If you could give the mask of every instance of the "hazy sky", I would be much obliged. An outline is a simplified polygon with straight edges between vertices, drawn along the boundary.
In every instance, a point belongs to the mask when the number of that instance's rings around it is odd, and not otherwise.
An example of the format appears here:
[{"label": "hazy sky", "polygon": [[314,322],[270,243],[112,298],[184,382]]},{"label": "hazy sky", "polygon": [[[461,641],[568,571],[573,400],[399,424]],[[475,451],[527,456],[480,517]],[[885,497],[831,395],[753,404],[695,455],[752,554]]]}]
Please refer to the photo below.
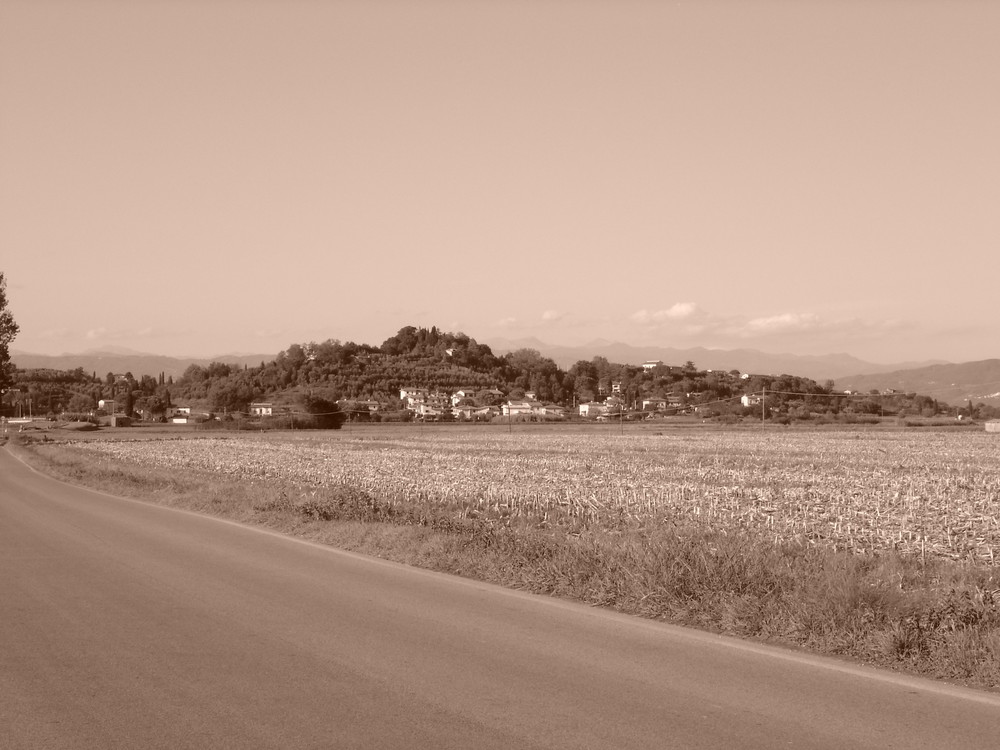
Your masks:
[{"label": "hazy sky", "polygon": [[291,344],[331,338],[378,344],[405,325],[433,325],[480,339],[534,336],[551,343],[576,345],[599,337],[631,343],[821,354],[844,351],[879,363],[938,358],[960,361],[1000,357],[1000,3],[993,0],[733,2],[338,0],[0,0],[0,271],[7,273],[10,308],[22,329],[12,348],[37,353],[75,352],[114,344],[162,354],[275,353]]}]

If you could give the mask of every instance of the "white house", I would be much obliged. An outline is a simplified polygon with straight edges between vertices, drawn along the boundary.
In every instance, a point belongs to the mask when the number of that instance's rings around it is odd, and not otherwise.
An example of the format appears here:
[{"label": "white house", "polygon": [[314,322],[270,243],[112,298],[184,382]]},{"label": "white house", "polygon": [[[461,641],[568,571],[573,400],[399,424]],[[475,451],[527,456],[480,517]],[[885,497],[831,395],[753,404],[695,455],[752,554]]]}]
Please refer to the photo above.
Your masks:
[{"label": "white house", "polygon": [[255,402],[250,404],[249,409],[251,415],[260,417],[265,416],[273,416],[273,404],[269,402]]},{"label": "white house", "polygon": [[429,391],[425,388],[407,387],[400,389],[400,399],[405,402],[407,408],[413,409],[415,405],[426,401],[428,396]]},{"label": "white house", "polygon": [[457,419],[468,421],[475,420],[489,420],[500,412],[495,407],[487,406],[456,406],[452,408],[452,414]]},{"label": "white house", "polygon": [[592,402],[581,403],[579,406],[579,415],[583,417],[594,417],[603,415],[607,413],[608,408],[604,403]]},{"label": "white house", "polygon": [[544,414],[544,405],[533,399],[526,398],[518,400],[511,400],[502,406],[503,416],[512,416],[526,414]]},{"label": "white house", "polygon": [[452,406],[457,406],[464,398],[473,398],[476,392],[475,388],[465,387],[454,392],[450,398]]},{"label": "white house", "polygon": [[436,421],[440,419],[445,412],[442,408],[425,403],[418,403],[414,408],[417,418],[427,421]]}]

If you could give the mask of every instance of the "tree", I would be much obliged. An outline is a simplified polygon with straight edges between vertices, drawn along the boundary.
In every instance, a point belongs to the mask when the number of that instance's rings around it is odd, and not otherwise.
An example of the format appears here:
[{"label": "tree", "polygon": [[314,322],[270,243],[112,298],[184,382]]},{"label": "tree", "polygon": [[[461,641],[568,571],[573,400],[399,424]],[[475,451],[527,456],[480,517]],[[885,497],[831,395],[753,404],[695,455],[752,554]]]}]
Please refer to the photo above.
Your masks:
[{"label": "tree", "polygon": [[19,331],[19,327],[7,307],[6,286],[6,280],[4,274],[0,271],[0,391],[10,386],[12,382],[12,378],[14,369],[10,362],[9,345],[17,335]]},{"label": "tree", "polygon": [[346,416],[340,409],[336,401],[336,396],[332,394],[321,393],[315,394],[306,392],[300,395],[299,402],[303,407],[313,418],[317,427],[321,429],[339,429]]},{"label": "tree", "polygon": [[254,390],[250,385],[233,377],[225,377],[214,382],[207,393],[213,409],[218,410],[238,412],[247,411],[249,405],[255,398]]},{"label": "tree", "polygon": [[127,386],[124,391],[124,413],[126,417],[132,417],[134,412],[135,404],[135,392]]},{"label": "tree", "polygon": [[85,394],[77,393],[70,398],[66,408],[67,411],[74,414],[88,414],[96,408],[96,403],[93,397]]}]

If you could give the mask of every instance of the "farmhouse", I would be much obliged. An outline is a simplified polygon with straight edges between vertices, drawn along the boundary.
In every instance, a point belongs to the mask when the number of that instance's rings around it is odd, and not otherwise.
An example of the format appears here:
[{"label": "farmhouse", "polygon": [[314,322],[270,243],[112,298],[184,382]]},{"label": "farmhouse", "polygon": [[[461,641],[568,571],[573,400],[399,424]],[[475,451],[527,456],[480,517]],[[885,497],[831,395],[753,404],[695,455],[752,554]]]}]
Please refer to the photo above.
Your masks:
[{"label": "farmhouse", "polygon": [[510,416],[526,414],[544,414],[544,406],[539,402],[533,399],[526,398],[519,400],[511,400],[502,406],[503,416]]},{"label": "farmhouse", "polygon": [[269,402],[255,402],[250,404],[249,409],[251,415],[259,417],[266,416],[273,416],[273,404]]},{"label": "farmhouse", "polygon": [[594,417],[606,414],[608,410],[607,405],[597,402],[590,402],[579,404],[579,415],[583,417]]},{"label": "farmhouse", "polygon": [[453,393],[450,398],[452,406],[457,406],[464,398],[474,398],[476,393],[475,387],[463,387]]},{"label": "farmhouse", "polygon": [[426,403],[419,403],[414,408],[417,418],[426,421],[439,421],[445,412],[443,408]]},{"label": "farmhouse", "polygon": [[466,405],[464,406],[456,406],[452,408],[452,413],[455,418],[467,421],[478,420],[488,420],[499,414],[499,410],[495,407],[487,406],[474,406]]},{"label": "farmhouse", "polygon": [[192,414],[188,408],[187,412],[178,412],[169,417],[169,421],[173,424],[199,424],[209,420],[210,416],[209,414],[201,413]]},{"label": "farmhouse", "polygon": [[355,402],[359,407],[366,408],[369,413],[375,413],[381,410],[382,406],[379,401],[373,400],[363,400]]},{"label": "farmhouse", "polygon": [[407,408],[414,409],[417,404],[424,403],[427,399],[429,392],[427,388],[406,387],[400,389],[400,394],[399,398],[404,402]]}]

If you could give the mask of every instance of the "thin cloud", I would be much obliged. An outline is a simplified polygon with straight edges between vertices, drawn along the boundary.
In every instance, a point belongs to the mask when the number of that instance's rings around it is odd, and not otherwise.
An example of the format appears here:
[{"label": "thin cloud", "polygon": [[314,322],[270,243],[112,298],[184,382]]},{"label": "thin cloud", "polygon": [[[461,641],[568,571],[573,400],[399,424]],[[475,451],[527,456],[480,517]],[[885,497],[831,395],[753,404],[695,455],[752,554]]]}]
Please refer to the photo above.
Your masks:
[{"label": "thin cloud", "polygon": [[913,324],[898,320],[866,320],[858,318],[849,318],[827,319],[815,313],[801,313],[789,312],[776,315],[755,318],[742,322],[736,321],[730,331],[731,335],[746,337],[763,337],[771,335],[820,334],[833,337],[877,337],[908,328]]},{"label": "thin cloud", "polygon": [[722,315],[705,310],[690,302],[678,302],[670,307],[657,310],[642,309],[630,315],[624,322],[632,328],[632,335],[645,344],[697,345],[712,348],[738,348],[752,342],[753,346],[771,349],[811,351],[821,349],[846,351],[864,340],[868,345],[891,338],[896,340],[913,326],[912,322],[896,320],[874,320],[855,318],[826,318],[812,311],[788,311],[756,316],[734,314]]},{"label": "thin cloud", "polygon": [[541,318],[543,322],[558,322],[564,320],[568,315],[568,313],[554,310],[547,310],[542,313]]},{"label": "thin cloud", "polygon": [[786,313],[778,315],[751,319],[744,324],[743,328],[746,333],[773,333],[792,332],[813,330],[824,327],[824,323],[820,317],[812,313]]},{"label": "thin cloud", "polygon": [[699,317],[704,317],[705,313],[693,302],[678,302],[668,308],[654,311],[643,309],[637,311],[630,316],[634,322],[644,325],[654,325],[687,320]]}]

